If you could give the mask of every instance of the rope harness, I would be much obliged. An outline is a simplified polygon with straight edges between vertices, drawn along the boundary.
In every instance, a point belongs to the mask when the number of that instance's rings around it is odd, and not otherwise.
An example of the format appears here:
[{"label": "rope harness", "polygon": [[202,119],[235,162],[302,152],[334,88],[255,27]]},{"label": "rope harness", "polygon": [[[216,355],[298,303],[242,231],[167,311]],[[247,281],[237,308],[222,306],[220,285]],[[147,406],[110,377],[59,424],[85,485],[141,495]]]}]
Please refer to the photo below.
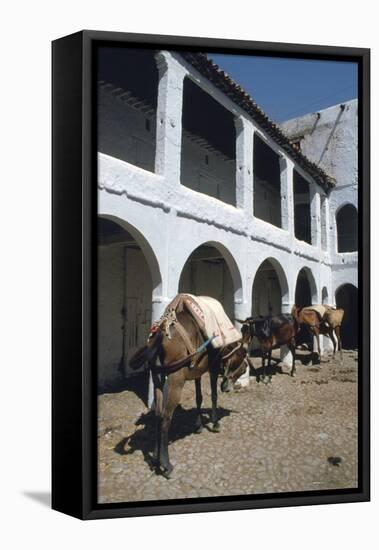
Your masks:
[{"label": "rope harness", "polygon": [[[158,366],[154,364],[154,370],[163,374],[170,374],[177,371],[186,366],[191,370],[196,367],[206,355],[208,346],[216,336],[214,335],[203,342],[199,347],[195,349],[188,335],[186,330],[178,320],[174,309],[170,309],[161,317],[159,321],[153,324],[150,330],[148,341],[159,331],[163,332],[170,341],[172,338],[171,329],[172,325],[181,338],[187,350],[188,355],[182,359],[173,362],[169,364]],[[220,357],[222,362],[230,358],[235,352],[241,348],[242,341],[225,356]],[[219,357],[223,348],[220,349],[209,366],[209,369]],[[195,356],[197,356],[196,361],[191,361]]]}]

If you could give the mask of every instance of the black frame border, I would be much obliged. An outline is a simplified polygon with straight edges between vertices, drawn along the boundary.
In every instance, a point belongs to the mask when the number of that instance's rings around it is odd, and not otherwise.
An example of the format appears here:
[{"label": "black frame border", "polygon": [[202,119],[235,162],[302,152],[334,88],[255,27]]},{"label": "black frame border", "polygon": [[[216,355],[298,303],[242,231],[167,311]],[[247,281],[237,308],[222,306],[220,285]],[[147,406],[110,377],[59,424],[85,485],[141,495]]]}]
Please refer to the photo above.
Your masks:
[{"label": "black frame border", "polygon": [[[95,31],[82,31],[52,42],[53,80],[52,174],[53,186],[52,202],[53,218],[53,288],[52,293],[53,315],[52,344],[53,349],[52,416],[52,508],[82,519],[89,519],[277,507],[366,501],[370,500],[370,55],[370,49],[250,41]],[[162,501],[149,501],[101,505],[97,503],[97,412],[96,373],[97,341],[96,337],[97,305],[97,208],[96,109],[94,77],[96,73],[96,48],[103,44],[180,50],[217,51],[221,53],[346,61],[358,62],[359,104],[359,144],[358,157],[359,179],[358,197],[359,205],[359,302],[361,325],[359,345],[359,488],[269,495],[250,495]]]}]

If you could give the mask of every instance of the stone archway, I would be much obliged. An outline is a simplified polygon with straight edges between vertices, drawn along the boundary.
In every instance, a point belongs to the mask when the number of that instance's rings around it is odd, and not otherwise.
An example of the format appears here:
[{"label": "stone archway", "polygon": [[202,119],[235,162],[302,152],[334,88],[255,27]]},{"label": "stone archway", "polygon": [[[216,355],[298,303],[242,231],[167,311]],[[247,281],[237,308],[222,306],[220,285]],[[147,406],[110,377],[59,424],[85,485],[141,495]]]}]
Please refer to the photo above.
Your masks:
[{"label": "stone archway", "polygon": [[254,278],[252,294],[252,315],[273,315],[281,313],[283,309],[282,304],[288,302],[288,283],[283,269],[277,260],[269,258],[262,262],[257,270]]},{"label": "stone archway", "polygon": [[[161,276],[157,260],[151,246],[137,229],[123,220],[110,216],[99,216],[98,221],[98,381],[100,391],[112,389],[126,382],[131,373],[128,363],[131,356],[146,340],[152,320],[152,299],[154,294],[161,293]],[[146,376],[140,379],[140,391],[146,398],[148,385]]]},{"label": "stone archway", "polygon": [[[295,291],[295,303],[297,306],[304,307],[317,303],[317,289],[314,277],[310,269],[304,266],[299,272],[297,277]],[[313,345],[314,345],[313,340],[309,332],[303,325],[297,335],[296,340],[298,344],[306,342],[311,350]]]},{"label": "stone archway", "polygon": [[241,299],[242,291],[242,281],[238,267],[233,257],[226,247],[220,243],[211,241],[199,245],[190,255],[187,259],[181,272],[179,283],[179,292],[187,292],[196,295],[208,295],[218,300],[223,306],[228,316],[232,319],[234,318],[234,307],[235,301]]},{"label": "stone archway", "polygon": [[317,288],[315,280],[313,275],[311,271],[308,267],[303,267],[299,272],[297,277],[295,291],[295,304],[301,307],[305,307],[317,303]]}]

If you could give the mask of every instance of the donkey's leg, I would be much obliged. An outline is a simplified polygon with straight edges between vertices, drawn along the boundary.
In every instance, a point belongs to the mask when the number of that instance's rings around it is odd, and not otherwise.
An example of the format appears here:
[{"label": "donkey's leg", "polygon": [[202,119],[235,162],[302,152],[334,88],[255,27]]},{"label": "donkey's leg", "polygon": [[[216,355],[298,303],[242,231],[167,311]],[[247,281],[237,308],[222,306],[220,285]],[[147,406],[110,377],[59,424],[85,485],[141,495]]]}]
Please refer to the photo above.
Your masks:
[{"label": "donkey's leg", "polygon": [[296,376],[295,354],[296,348],[296,344],[295,339],[292,339],[289,344],[289,348],[292,354],[292,364],[291,375],[292,377]]},{"label": "donkey's leg", "polygon": [[268,352],[268,365],[267,370],[268,374],[267,383],[271,383],[272,377],[272,368],[271,364],[272,354],[272,349],[271,346]]},{"label": "donkey's leg", "polygon": [[336,340],[334,336],[334,332],[333,328],[330,328],[328,331],[328,335],[332,342],[333,346],[333,360],[335,357],[337,343]]},{"label": "donkey's leg", "polygon": [[317,362],[315,362],[314,343],[314,338],[313,341],[313,349],[312,360],[312,364],[321,364],[321,357],[320,338],[320,334],[318,328],[315,327],[313,330],[313,333],[316,338],[317,344],[317,354],[318,352]]},{"label": "donkey's leg", "polygon": [[163,407],[160,444],[160,463],[162,470],[162,474],[167,478],[169,478],[172,471],[173,467],[169,460],[168,445],[168,437],[173,413],[180,401],[185,380],[181,371],[168,377],[164,385],[163,392]]},{"label": "donkey's leg", "polygon": [[154,402],[155,424],[155,445],[153,453],[153,463],[157,466],[159,466],[160,458],[160,451],[161,429],[162,420],[163,404],[162,381],[159,375],[152,370],[152,376],[154,388]]},{"label": "donkey's leg", "polygon": [[261,347],[261,360],[262,358],[261,365],[261,373],[257,379],[258,382],[262,380],[263,383],[265,380],[265,352]]},{"label": "donkey's leg", "polygon": [[266,352],[262,353],[262,382],[266,384],[269,382],[269,378],[267,372],[269,372],[268,364],[269,362],[269,352],[265,351]]},{"label": "donkey's leg", "polygon": [[338,325],[335,329],[335,331],[338,343],[338,348],[340,355],[340,361],[343,362],[342,344],[340,331],[341,327],[339,326]]},{"label": "donkey's leg", "polygon": [[197,412],[196,428],[195,431],[198,434],[202,432],[203,428],[202,418],[201,413],[201,408],[203,397],[202,399],[201,382],[201,377],[195,379],[196,400]]},{"label": "donkey's leg", "polygon": [[211,415],[213,426],[212,430],[216,432],[220,432],[220,425],[218,420],[217,405],[217,385],[219,368],[218,361],[217,364],[213,364],[209,374],[210,374],[211,393],[212,407],[212,415]]}]

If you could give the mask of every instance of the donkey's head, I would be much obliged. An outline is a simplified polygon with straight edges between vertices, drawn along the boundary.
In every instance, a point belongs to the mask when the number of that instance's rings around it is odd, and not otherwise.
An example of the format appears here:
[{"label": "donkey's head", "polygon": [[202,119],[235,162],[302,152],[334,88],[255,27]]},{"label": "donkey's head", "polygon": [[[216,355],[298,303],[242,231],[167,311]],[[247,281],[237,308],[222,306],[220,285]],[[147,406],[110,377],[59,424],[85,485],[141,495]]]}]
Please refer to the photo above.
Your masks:
[{"label": "donkey's head", "polygon": [[248,367],[247,356],[247,350],[241,345],[232,355],[222,362],[223,366],[223,376],[220,388],[224,392],[228,392],[232,390],[235,383],[246,371]]},{"label": "donkey's head", "polygon": [[161,348],[162,342],[165,336],[164,332],[157,325],[153,325],[146,344],[143,347],[139,348],[131,358],[129,362],[130,367],[134,370],[141,368],[145,363],[154,363],[159,353]]},{"label": "donkey's head", "polygon": [[242,344],[243,347],[247,352],[250,345],[253,336],[252,333],[252,329],[250,319],[252,318],[246,318],[245,320],[235,319],[237,322],[241,324]]},{"label": "donkey's head", "polygon": [[291,314],[294,319],[298,320],[299,318],[300,313],[302,308],[299,306],[295,304],[294,304],[291,310]]}]

